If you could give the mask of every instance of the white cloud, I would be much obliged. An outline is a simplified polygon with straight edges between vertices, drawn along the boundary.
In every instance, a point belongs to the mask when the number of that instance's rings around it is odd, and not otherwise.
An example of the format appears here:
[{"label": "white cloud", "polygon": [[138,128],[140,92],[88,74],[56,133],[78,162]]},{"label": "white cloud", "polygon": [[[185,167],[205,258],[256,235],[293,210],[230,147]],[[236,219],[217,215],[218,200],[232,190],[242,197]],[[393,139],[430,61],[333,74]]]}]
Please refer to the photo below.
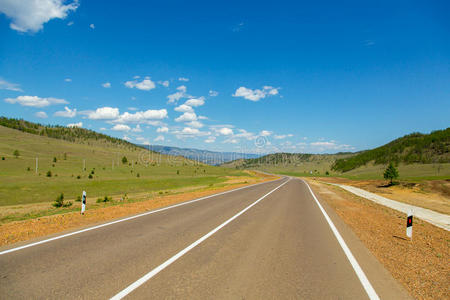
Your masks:
[{"label": "white cloud", "polygon": [[274,138],[277,139],[283,139],[294,136],[291,134],[284,134],[282,135],[274,135]]},{"label": "white cloud", "polygon": [[180,81],[188,82],[189,80],[190,79],[183,77],[178,78],[179,82]]},{"label": "white cloud", "polygon": [[41,111],[37,112],[35,114],[36,117],[41,118],[46,118],[48,117],[46,113],[47,112]]},{"label": "white cloud", "polygon": [[131,111],[136,111],[139,109],[135,107],[128,107],[127,109]]},{"label": "white cloud", "polygon": [[64,104],[68,104],[67,100],[49,97],[50,98],[41,98],[37,96],[19,96],[15,98],[7,98],[6,97],[5,102],[13,104],[16,103],[20,104],[21,106],[40,107],[45,107],[51,105]]},{"label": "white cloud", "polygon": [[42,0],[38,1],[32,0],[2,0],[0,3],[0,11],[12,19],[10,26],[11,29],[22,32],[36,32],[42,29],[44,24],[52,19],[58,18],[59,19],[64,19],[70,11],[74,11],[79,7],[78,0],[64,5],[65,0]]},{"label": "white cloud", "polygon": [[197,115],[193,112],[185,112],[185,113],[174,120],[177,122],[185,122],[196,121],[197,119]]},{"label": "white cloud", "polygon": [[72,82],[72,79],[70,78],[65,78],[64,81],[67,82]]},{"label": "white cloud", "polygon": [[95,25],[94,24],[90,24],[89,26],[91,29],[95,29]]},{"label": "white cloud", "polygon": [[263,130],[262,130],[259,135],[262,136],[269,136],[273,133],[271,131]]},{"label": "white cloud", "polygon": [[191,127],[198,128],[202,128],[204,126],[203,123],[202,123],[198,121],[190,121],[192,122],[188,122],[185,124]]},{"label": "white cloud", "polygon": [[161,109],[159,110],[154,110],[140,111],[133,113],[126,112],[113,121],[113,122],[118,123],[145,123],[153,125],[156,125],[156,123],[151,123],[150,120],[161,120],[165,118],[167,118],[168,114],[166,109]]},{"label": "white cloud", "polygon": [[337,151],[337,150],[341,151],[345,151],[352,150],[355,148],[353,146],[345,144],[338,144],[336,141],[333,140],[329,141],[325,141],[311,142],[310,145],[314,149],[320,151],[328,151],[332,150]]},{"label": "white cloud", "polygon": [[219,93],[218,92],[213,90],[209,90],[209,96],[214,97],[218,96]]},{"label": "white cloud", "polygon": [[124,135],[122,139],[126,141],[130,141],[133,139],[131,138],[126,135]]},{"label": "white cloud", "polygon": [[239,140],[235,138],[231,138],[224,140],[223,143],[227,143],[236,144],[240,141]]},{"label": "white cloud", "polygon": [[129,88],[136,88],[140,90],[143,90],[148,91],[155,88],[156,87],[154,82],[149,78],[151,77],[146,76],[143,80],[139,82],[138,80],[129,81],[125,82],[125,86]]},{"label": "white cloud", "polygon": [[274,88],[270,86],[264,86],[263,89],[257,89],[253,90],[245,87],[239,87],[232,96],[235,97],[242,97],[248,100],[253,101],[259,101],[259,100],[264,98],[268,95],[272,96],[273,95],[277,95],[278,93],[278,88]]},{"label": "white cloud", "polygon": [[165,87],[169,87],[169,81],[167,80],[163,81],[158,81],[157,83]]},{"label": "white cloud", "polygon": [[173,110],[180,112],[194,112],[193,108],[191,106],[184,104],[181,105],[174,108],[176,109]]},{"label": "white cloud", "polygon": [[82,122],[77,122],[79,123],[73,123],[67,124],[67,127],[72,128],[82,128],[83,124]]},{"label": "white cloud", "polygon": [[214,136],[210,136],[203,142],[208,143],[214,143],[216,139],[216,137]]},{"label": "white cloud", "polygon": [[135,139],[141,143],[141,144],[148,145],[150,144],[149,140],[143,137],[138,137]]},{"label": "white cloud", "polygon": [[98,108],[94,111],[90,111],[84,112],[88,117],[89,119],[98,120],[110,120],[115,119],[119,117],[119,110],[118,108],[106,107],[100,107],[102,108]]},{"label": "white cloud", "polygon": [[127,125],[121,124],[117,124],[111,128],[111,130],[118,131],[126,131],[126,132],[130,131],[131,128]]},{"label": "white cloud", "polygon": [[106,82],[101,85],[105,88],[110,88],[111,87],[111,83],[110,82]]},{"label": "white cloud", "polygon": [[196,107],[204,105],[205,101],[204,102],[204,97],[199,97],[201,98],[193,98],[186,101],[185,104],[186,105],[193,107]]},{"label": "white cloud", "polygon": [[205,116],[198,116],[198,119],[201,120],[206,120],[209,118]]},{"label": "white cloud", "polygon": [[199,130],[195,128],[185,127],[184,129],[183,127],[182,133],[187,134],[191,134],[195,135],[200,133],[200,131]]},{"label": "white cloud", "polygon": [[138,123],[135,128],[132,129],[132,132],[134,132],[138,133],[143,131]]},{"label": "white cloud", "polygon": [[222,127],[224,128],[220,128],[218,131],[218,133],[222,134],[220,135],[225,135],[225,136],[229,135],[233,135],[233,131],[232,129],[227,127]]},{"label": "white cloud", "polygon": [[168,127],[160,127],[155,130],[159,133],[165,133],[169,131]]},{"label": "white cloud", "polygon": [[70,109],[66,106],[65,108],[64,106],[64,111],[58,111],[54,113],[54,116],[60,117],[64,117],[71,118],[75,117],[77,113],[77,110],[75,109]]},{"label": "white cloud", "polygon": [[234,137],[239,138],[244,138],[248,140],[252,140],[256,138],[256,136],[254,134],[243,129],[238,129],[239,133],[234,135]]},{"label": "white cloud", "polygon": [[75,23],[73,21],[69,21],[67,24],[67,26],[71,26]]},{"label": "white cloud", "polygon": [[4,80],[0,78],[0,89],[20,92],[23,92],[21,88],[20,88],[18,84],[11,83]]},{"label": "white cloud", "polygon": [[169,103],[176,103],[179,99],[184,98],[186,98],[190,96],[186,94],[187,89],[186,86],[182,85],[182,86],[177,87],[178,92],[168,95],[167,98],[169,99],[168,102]]},{"label": "white cloud", "polygon": [[188,127],[184,127],[181,131],[177,130],[172,133],[175,134],[178,139],[190,138],[194,137],[205,136],[212,134],[209,132],[200,131],[199,129],[195,128]]},{"label": "white cloud", "polygon": [[165,137],[161,135],[157,136],[154,140],[154,142],[163,141],[165,140]]}]

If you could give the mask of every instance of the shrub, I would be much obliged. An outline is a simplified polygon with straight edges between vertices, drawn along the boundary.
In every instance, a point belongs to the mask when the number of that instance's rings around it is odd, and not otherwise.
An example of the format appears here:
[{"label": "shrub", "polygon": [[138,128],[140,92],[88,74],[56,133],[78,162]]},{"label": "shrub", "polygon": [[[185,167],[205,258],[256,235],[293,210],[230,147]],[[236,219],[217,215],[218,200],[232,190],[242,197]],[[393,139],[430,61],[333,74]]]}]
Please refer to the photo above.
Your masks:
[{"label": "shrub", "polygon": [[52,205],[57,208],[60,207],[70,207],[72,204],[72,202],[68,201],[69,202],[64,202],[64,195],[62,192],[55,200],[53,204]]},{"label": "shrub", "polygon": [[67,160],[67,153],[64,153],[63,158],[65,160]]},{"label": "shrub", "polygon": [[52,177],[52,172],[49,170],[46,174],[47,177]]},{"label": "shrub", "polygon": [[17,159],[20,155],[20,152],[16,149],[17,150],[14,150],[13,154]]},{"label": "shrub", "polygon": [[178,169],[176,173],[178,176],[180,173],[180,171]]},{"label": "shrub", "polygon": [[139,178],[140,176],[140,174],[138,172],[136,176]]},{"label": "shrub", "polygon": [[81,202],[81,196],[78,195],[75,201],[77,202]]},{"label": "shrub", "polygon": [[81,179],[81,176],[79,175],[78,174],[77,179]]},{"label": "shrub", "polygon": [[91,179],[93,178],[92,174],[89,174],[88,178]]},{"label": "shrub", "polygon": [[57,162],[57,158],[55,156],[53,159],[54,164],[55,163]]},{"label": "shrub", "polygon": [[104,203],[112,201],[112,198],[107,196],[102,197],[104,198],[98,198],[96,202],[98,203],[102,203],[102,202]]},{"label": "shrub", "polygon": [[328,176],[329,175],[329,171],[327,171],[324,173]]},{"label": "shrub", "polygon": [[95,172],[94,170],[91,170],[91,173],[92,175],[96,173]]},{"label": "shrub", "polygon": [[2,157],[3,162],[5,159],[5,157]]},{"label": "shrub", "polygon": [[31,171],[31,168],[29,167],[27,167],[27,171]]},{"label": "shrub", "polygon": [[126,157],[124,156],[123,155],[122,162],[123,164],[127,164],[128,161]]}]

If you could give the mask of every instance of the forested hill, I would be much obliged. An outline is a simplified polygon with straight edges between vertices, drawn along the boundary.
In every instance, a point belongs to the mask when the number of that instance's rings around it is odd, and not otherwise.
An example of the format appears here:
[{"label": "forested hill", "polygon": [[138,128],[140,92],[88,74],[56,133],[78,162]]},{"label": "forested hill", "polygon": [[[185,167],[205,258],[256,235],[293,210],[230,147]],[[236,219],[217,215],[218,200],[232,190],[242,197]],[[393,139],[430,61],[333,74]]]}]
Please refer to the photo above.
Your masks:
[{"label": "forested hill", "polygon": [[336,159],[347,157],[354,155],[353,153],[348,153],[340,152],[342,153],[330,154],[320,154],[286,153],[279,153],[269,154],[262,156],[258,158],[246,159],[241,159],[229,162],[222,165],[228,167],[233,167],[243,169],[250,169],[259,167],[264,166],[295,166],[299,164],[310,163],[317,164],[321,164],[323,163],[328,164],[328,168]]},{"label": "forested hill", "polygon": [[376,165],[381,164],[386,164],[390,162],[407,164],[418,163],[426,164],[435,163],[450,163],[450,128],[434,131],[429,134],[413,133],[397,139],[383,146],[370,150],[365,151],[351,157],[336,160],[332,167],[332,170],[344,172],[352,170],[371,162]]},{"label": "forested hill", "polygon": [[73,142],[90,144],[88,143],[103,143],[130,148],[136,148],[136,145],[133,144],[121,139],[113,137],[90,130],[82,128],[58,126],[43,125],[41,124],[30,122],[20,119],[7,118],[5,117],[0,117],[0,126],[2,126],[18,130],[28,133]]}]

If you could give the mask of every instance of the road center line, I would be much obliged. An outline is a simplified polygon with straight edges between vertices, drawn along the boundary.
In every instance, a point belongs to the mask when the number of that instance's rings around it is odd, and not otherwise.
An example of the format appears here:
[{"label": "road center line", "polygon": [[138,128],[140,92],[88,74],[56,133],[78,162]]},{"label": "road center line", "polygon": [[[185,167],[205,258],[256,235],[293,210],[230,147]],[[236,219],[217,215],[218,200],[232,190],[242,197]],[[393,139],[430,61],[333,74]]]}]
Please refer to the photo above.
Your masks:
[{"label": "road center line", "polygon": [[185,254],[194,248],[214,234],[222,228],[237,218],[266,197],[283,186],[292,179],[288,179],[288,180],[264,195],[257,200],[223,223],[185,248],[145,275],[111,298],[111,300],[118,300],[123,298],[156,275]]},{"label": "road center line", "polygon": [[[193,203],[214,197],[237,191],[248,188],[253,187],[267,183],[274,182],[272,181],[267,181],[259,183],[238,188],[231,190],[226,191],[211,195],[206,196],[188,201],[165,207],[147,212],[114,221],[110,222],[87,228],[73,232],[51,238],[32,243],[22,246],[6,250],[0,252],[0,255],[2,255],[24,249],[53,241],[74,235],[97,229],[118,223],[128,221],[134,219],[166,210],[177,207]],[[277,179],[276,181],[281,179]]]},{"label": "road center line", "polygon": [[342,237],[335,226],[330,218],[316,197],[309,185],[306,181],[302,180],[308,188],[315,201],[325,218],[332,231],[348,259],[367,294],[371,300],[379,300],[379,297],[370,283],[364,272],[353,255]]}]

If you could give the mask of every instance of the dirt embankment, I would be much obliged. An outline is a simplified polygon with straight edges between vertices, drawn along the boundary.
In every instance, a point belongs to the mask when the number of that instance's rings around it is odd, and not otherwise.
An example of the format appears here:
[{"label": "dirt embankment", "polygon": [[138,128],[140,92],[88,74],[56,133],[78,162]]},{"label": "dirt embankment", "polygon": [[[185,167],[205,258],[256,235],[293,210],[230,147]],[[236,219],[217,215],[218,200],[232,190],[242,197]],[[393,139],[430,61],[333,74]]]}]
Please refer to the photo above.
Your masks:
[{"label": "dirt embankment", "polygon": [[405,235],[406,225],[406,216],[399,212],[377,204],[336,187],[320,183],[316,180],[308,179],[315,194],[330,205],[345,222],[349,225],[359,238],[374,255],[409,292],[416,299],[450,299],[449,285],[450,271],[450,232],[427,223],[418,219],[414,219],[413,234],[413,239],[409,240]]},{"label": "dirt embankment", "polygon": [[397,185],[389,186],[387,181],[377,180],[352,180],[344,178],[332,177],[319,177],[316,179],[325,182],[342,184],[357,187],[379,195],[390,199],[409,204],[433,210],[441,213],[450,214],[450,180],[434,180],[415,182],[401,182]]}]

